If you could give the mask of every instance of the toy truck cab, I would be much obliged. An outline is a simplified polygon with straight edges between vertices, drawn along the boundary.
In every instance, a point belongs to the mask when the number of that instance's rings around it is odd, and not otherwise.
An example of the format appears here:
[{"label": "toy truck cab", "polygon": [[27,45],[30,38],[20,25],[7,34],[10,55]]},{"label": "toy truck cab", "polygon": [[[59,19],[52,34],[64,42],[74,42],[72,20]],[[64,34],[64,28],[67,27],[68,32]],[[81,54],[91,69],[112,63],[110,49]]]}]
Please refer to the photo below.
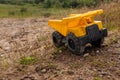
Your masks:
[{"label": "toy truck cab", "polygon": [[63,20],[49,20],[48,24],[54,29],[57,31],[53,32],[52,36],[53,42],[56,47],[60,47],[64,45],[65,44],[67,44],[68,48],[73,52],[76,54],[82,54],[84,52],[85,46],[87,43],[91,43],[92,45],[97,47],[102,45],[100,44],[102,44],[104,40],[105,39],[103,38],[107,36],[107,29],[105,28],[103,28],[102,23],[101,21],[95,21],[94,18],[96,15],[103,13],[103,10],[94,10],[96,11],[92,11],[82,14],[71,14],[69,17],[65,18],[61,19]]}]

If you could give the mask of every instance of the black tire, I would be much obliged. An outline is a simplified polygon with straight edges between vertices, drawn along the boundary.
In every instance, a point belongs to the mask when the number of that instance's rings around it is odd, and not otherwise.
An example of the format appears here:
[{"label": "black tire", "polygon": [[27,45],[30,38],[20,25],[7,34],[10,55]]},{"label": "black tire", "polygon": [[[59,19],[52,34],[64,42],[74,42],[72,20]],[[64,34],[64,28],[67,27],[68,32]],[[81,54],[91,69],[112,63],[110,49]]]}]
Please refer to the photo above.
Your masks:
[{"label": "black tire", "polygon": [[54,31],[52,35],[52,39],[55,46],[58,47],[58,48],[63,46],[64,44],[62,41],[64,37],[65,36],[62,36],[59,32],[55,31]]},{"label": "black tire", "polygon": [[76,37],[73,33],[69,33],[67,37],[67,43],[69,50],[73,52],[75,54],[79,55],[83,54],[85,47],[84,47],[79,39],[79,38]]},{"label": "black tire", "polygon": [[91,42],[92,46],[97,47],[101,47],[101,46],[103,43],[104,42],[104,38],[100,38],[102,39],[99,39],[95,41],[93,41]]}]

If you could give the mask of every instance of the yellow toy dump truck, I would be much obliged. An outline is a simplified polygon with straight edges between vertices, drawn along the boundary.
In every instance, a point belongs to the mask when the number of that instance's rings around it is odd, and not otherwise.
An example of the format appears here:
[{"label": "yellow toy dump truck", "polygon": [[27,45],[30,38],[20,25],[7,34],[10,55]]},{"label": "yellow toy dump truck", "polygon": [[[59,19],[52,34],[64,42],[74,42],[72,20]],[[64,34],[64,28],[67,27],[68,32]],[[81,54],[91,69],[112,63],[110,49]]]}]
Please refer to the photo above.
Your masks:
[{"label": "yellow toy dump truck", "polygon": [[85,46],[87,43],[91,43],[93,46],[97,47],[101,46],[102,42],[103,44],[104,39],[107,35],[107,29],[105,28],[103,28],[102,23],[101,21],[95,21],[94,18],[96,15],[104,13],[102,9],[99,10],[92,11],[82,14],[72,14],[68,17],[64,18],[61,20],[49,20],[48,23],[51,27],[55,29],[55,30],[52,35],[53,42],[56,47],[60,47],[66,44],[68,46],[69,50],[70,50],[76,54],[82,54],[84,52]]}]

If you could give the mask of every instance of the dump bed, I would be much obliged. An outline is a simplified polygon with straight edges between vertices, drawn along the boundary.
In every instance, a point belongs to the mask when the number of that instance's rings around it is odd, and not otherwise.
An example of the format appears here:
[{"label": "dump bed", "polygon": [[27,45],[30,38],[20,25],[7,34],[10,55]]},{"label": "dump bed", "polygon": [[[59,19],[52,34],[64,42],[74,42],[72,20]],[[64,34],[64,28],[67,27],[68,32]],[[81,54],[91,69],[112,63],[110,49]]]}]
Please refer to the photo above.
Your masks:
[{"label": "dump bed", "polygon": [[101,21],[96,21],[94,20],[94,16],[98,15],[99,14],[103,13],[103,11],[101,8],[100,10],[90,11],[86,13],[82,14],[72,14],[68,17],[64,18],[61,20],[49,20],[48,24],[57,31],[61,33],[61,34],[65,36],[70,32],[75,32],[75,35],[78,36],[82,36],[86,34],[85,29],[87,26],[94,24],[98,24],[100,30],[102,28],[102,24]]}]

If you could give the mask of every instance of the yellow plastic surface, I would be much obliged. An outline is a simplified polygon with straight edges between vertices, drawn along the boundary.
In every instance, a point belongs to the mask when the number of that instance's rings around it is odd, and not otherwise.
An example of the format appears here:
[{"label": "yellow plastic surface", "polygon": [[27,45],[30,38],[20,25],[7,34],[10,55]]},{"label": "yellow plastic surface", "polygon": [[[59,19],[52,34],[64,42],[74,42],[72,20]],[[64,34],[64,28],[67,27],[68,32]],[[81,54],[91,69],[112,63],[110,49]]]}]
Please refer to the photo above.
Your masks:
[{"label": "yellow plastic surface", "polygon": [[61,33],[63,36],[67,36],[67,34],[71,32],[75,34],[75,36],[79,37],[82,36],[86,35],[86,27],[92,25],[93,24],[97,24],[99,28],[100,31],[103,27],[102,26],[102,22],[100,21],[96,21],[94,20],[94,16],[99,15],[97,14],[102,14],[103,12],[103,11],[101,8],[100,10],[90,11],[86,13],[82,14],[72,14],[68,17],[64,18],[61,20],[50,20],[49,19],[48,24],[57,31]]}]

